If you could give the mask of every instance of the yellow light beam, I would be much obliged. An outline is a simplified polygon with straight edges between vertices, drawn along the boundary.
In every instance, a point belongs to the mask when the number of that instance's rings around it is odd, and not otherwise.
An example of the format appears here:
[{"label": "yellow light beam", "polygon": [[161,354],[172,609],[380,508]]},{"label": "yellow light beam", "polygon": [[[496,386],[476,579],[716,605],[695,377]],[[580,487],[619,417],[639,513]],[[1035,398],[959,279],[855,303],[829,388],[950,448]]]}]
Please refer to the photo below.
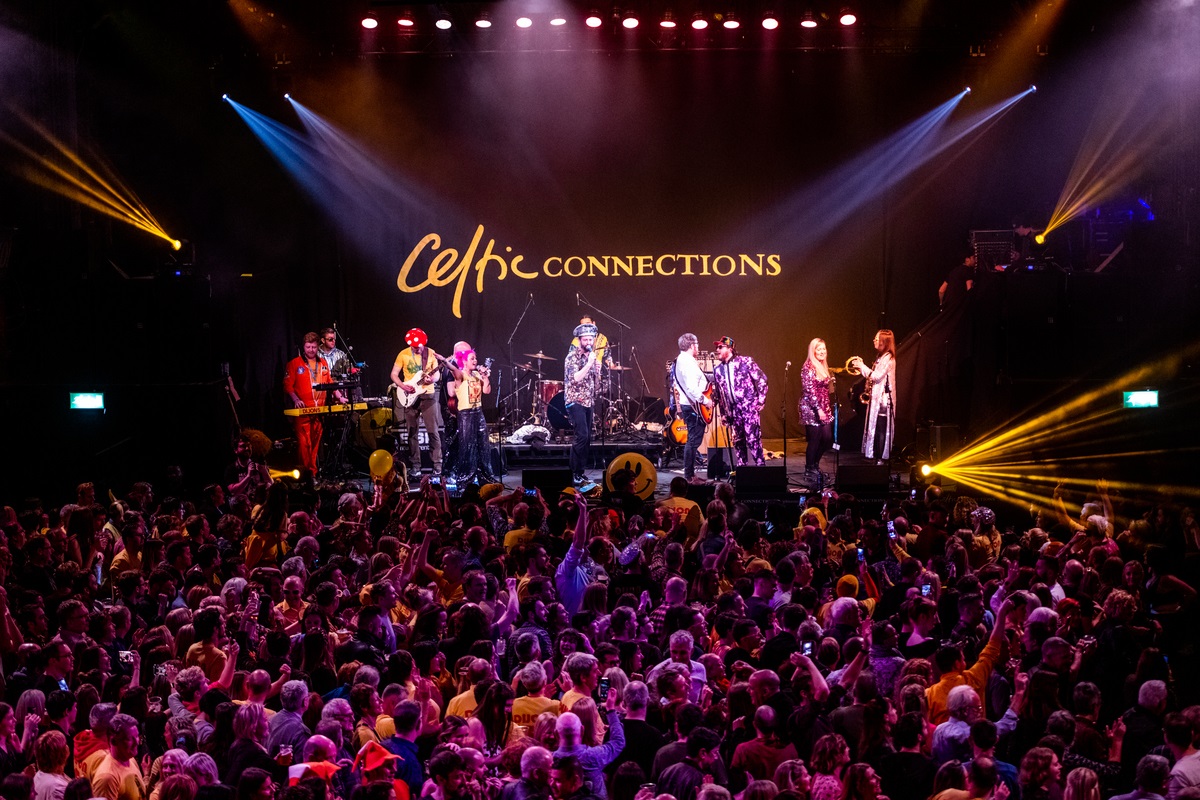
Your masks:
[{"label": "yellow light beam", "polygon": [[14,114],[60,156],[66,161],[61,163],[4,132],[0,132],[0,141],[5,141],[28,160],[17,168],[17,172],[28,181],[104,215],[122,222],[169,242],[177,251],[182,244],[167,233],[143,202],[116,176],[115,172],[96,154],[92,154],[96,167],[89,163],[42,125],[18,109],[12,108]]},{"label": "yellow light beam", "polygon": [[[28,117],[18,110],[17,115],[33,130],[73,164],[81,170],[112,197],[127,208],[132,214],[144,218],[147,224],[161,229],[148,210],[136,198],[130,200],[115,189],[92,167],[38,122]],[[38,160],[49,161],[43,157]]]},{"label": "yellow light beam", "polygon": [[1114,393],[1119,389],[1131,385],[1146,383],[1149,378],[1158,374],[1177,372],[1183,360],[1200,352],[1200,342],[1195,342],[1179,352],[1165,356],[1153,362],[1133,369],[1123,375],[1079,396],[1056,408],[1042,413],[1031,419],[978,441],[948,458],[941,466],[950,466],[967,462],[976,456],[996,449],[1030,432],[1071,420],[1098,399]]}]

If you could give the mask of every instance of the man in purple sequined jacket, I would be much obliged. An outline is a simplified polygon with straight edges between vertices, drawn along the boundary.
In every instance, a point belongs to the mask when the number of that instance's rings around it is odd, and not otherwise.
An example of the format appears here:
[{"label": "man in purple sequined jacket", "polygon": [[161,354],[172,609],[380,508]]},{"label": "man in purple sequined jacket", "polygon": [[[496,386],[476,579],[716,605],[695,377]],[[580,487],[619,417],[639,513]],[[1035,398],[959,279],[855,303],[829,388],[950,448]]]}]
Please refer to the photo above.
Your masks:
[{"label": "man in purple sequined jacket", "polygon": [[761,438],[761,412],[765,405],[768,386],[767,376],[750,357],[737,354],[732,337],[723,336],[713,344],[719,363],[714,372],[714,381],[717,387],[716,395],[723,415],[732,435],[737,465],[749,464],[762,466],[765,462]]}]

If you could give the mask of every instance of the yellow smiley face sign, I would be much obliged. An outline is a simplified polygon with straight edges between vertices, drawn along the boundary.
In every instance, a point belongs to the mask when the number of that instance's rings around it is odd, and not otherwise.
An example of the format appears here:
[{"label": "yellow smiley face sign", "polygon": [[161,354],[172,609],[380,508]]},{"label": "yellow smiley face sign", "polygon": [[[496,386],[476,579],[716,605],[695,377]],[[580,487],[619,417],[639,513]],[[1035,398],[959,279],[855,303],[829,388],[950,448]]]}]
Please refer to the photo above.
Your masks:
[{"label": "yellow smiley face sign", "polygon": [[629,469],[634,475],[631,491],[643,500],[648,499],[653,495],[657,482],[657,473],[655,468],[647,458],[640,454],[631,452],[619,455],[610,462],[605,473],[605,486],[610,491],[614,490],[613,477],[616,472],[622,469]]}]

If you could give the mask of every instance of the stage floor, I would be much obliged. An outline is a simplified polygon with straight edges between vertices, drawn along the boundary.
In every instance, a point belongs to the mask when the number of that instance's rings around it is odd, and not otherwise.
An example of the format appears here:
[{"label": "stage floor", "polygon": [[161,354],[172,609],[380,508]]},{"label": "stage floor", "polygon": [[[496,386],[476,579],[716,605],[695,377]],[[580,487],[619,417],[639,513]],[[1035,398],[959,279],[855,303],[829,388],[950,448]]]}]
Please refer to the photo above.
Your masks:
[{"label": "stage floor", "polygon": [[[789,440],[785,459],[782,439],[764,439],[764,449],[779,456],[767,461],[767,466],[785,466],[788,491],[798,495],[810,491],[805,479],[805,444],[803,440]],[[859,452],[841,452],[829,451],[822,457],[821,472],[831,477],[838,475],[840,470],[844,477],[848,468],[855,470],[862,468],[870,469],[876,462],[865,460]],[[666,466],[656,466],[656,484],[655,497],[666,497],[671,479],[683,476],[681,451],[677,451]],[[608,442],[597,460],[612,458],[627,452],[641,452],[646,446],[642,443],[626,443]],[[545,452],[545,459],[535,464],[529,463],[527,467],[567,466],[567,452],[550,445]],[[908,483],[908,466],[897,462],[889,466],[887,483],[894,491],[897,485],[904,489]],[[502,480],[507,488],[520,486],[523,467],[518,463],[509,463],[507,476]],[[603,481],[604,471],[598,468],[586,470],[587,476],[595,482]],[[707,469],[699,466],[696,471],[697,478],[706,478]],[[882,467],[874,471],[878,475],[883,471]]]}]

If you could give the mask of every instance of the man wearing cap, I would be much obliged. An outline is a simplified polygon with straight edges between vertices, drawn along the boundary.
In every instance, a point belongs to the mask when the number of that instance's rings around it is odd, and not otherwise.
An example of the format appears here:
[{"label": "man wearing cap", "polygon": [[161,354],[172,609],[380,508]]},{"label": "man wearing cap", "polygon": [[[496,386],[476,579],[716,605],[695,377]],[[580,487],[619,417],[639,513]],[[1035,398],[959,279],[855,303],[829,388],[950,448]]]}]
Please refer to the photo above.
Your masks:
[{"label": "man wearing cap", "polygon": [[724,336],[713,343],[719,363],[714,372],[717,400],[732,435],[737,466],[746,464],[763,465],[765,461],[761,438],[761,412],[765,405],[768,386],[766,375],[750,357],[737,355],[733,338]]},{"label": "man wearing cap", "polygon": [[406,333],[405,341],[408,346],[397,355],[391,375],[391,379],[398,392],[407,395],[420,394],[415,403],[407,408],[396,402],[394,409],[397,418],[403,418],[408,433],[409,449],[408,472],[421,471],[420,450],[418,434],[418,420],[423,421],[427,432],[434,475],[440,474],[442,467],[442,442],[440,428],[441,423],[437,392],[438,385],[441,379],[441,371],[436,353],[427,346],[428,340],[427,334],[419,328],[413,328]]},{"label": "man wearing cap", "polygon": [[566,408],[572,422],[574,435],[570,456],[570,465],[576,484],[582,484],[586,479],[584,474],[588,464],[593,415],[593,404],[599,387],[601,362],[595,347],[598,330],[594,324],[582,323],[573,330],[580,346],[570,349],[565,359],[565,392]]}]

